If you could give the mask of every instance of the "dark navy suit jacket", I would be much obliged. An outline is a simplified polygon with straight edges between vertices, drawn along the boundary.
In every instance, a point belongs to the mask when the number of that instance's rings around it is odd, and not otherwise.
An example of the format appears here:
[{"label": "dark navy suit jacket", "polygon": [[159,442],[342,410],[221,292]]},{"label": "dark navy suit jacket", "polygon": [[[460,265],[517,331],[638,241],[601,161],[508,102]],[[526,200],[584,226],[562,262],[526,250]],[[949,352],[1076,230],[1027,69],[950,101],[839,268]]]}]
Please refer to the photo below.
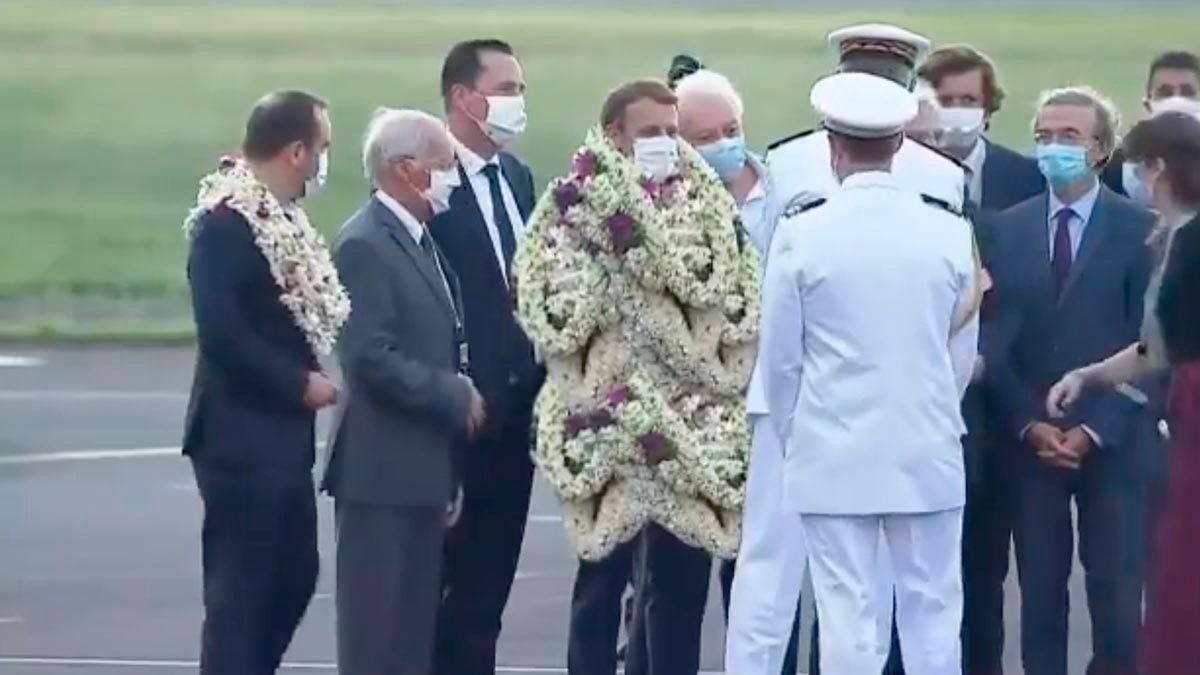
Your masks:
[{"label": "dark navy suit jacket", "polygon": [[[1050,387],[1069,370],[1104,359],[1137,340],[1142,319],[1143,300],[1152,265],[1152,256],[1144,242],[1153,222],[1152,214],[1102,186],[1061,298],[1056,301],[1050,262],[1048,195],[1044,193],[997,215],[988,263],[999,309],[994,327],[1005,345],[986,367],[988,387],[996,404],[1003,435],[1014,443],[1029,423],[1047,419],[1043,401]],[[1131,423],[1143,407],[1113,388],[1094,388],[1083,395],[1063,422],[1063,429],[1084,424],[1100,436],[1105,449],[1124,446]]]},{"label": "dark navy suit jacket", "polygon": [[295,326],[291,314],[279,301],[280,291],[244,217],[222,204],[200,218],[190,245],[188,273],[198,340],[197,361],[186,421],[183,452],[199,462],[236,469],[262,470],[309,479],[314,461],[314,414],[303,403],[308,373],[320,368],[302,332]]},{"label": "dark navy suit jacket", "polygon": [[1002,211],[1045,191],[1045,181],[1038,168],[1036,161],[1001,145],[985,140],[986,150],[982,173],[983,194],[981,208],[986,211]]},{"label": "dark navy suit jacket", "polygon": [[[469,180],[459,166],[461,185],[452,192],[449,210],[433,220],[429,229],[459,278],[464,307],[464,322],[470,353],[470,375],[487,405],[488,421],[479,441],[507,444],[500,437],[508,428],[523,428],[527,437],[531,421],[532,405],[544,378],[544,372],[535,361],[532,345],[515,319],[514,298],[497,263],[488,229]],[[508,181],[522,218],[527,220],[533,209],[536,197],[531,171],[512,154],[500,153],[501,172]],[[518,449],[527,454],[528,447]]]},{"label": "dark navy suit jacket", "polygon": [[[969,202],[966,214],[972,220],[981,257],[987,268],[992,246],[992,235],[999,212],[1045,191],[1044,180],[1034,160],[985,139],[986,151],[982,172],[982,204],[977,207]],[[963,415],[968,428],[968,434],[964,442],[968,482],[973,483],[983,480],[986,455],[994,445],[991,407],[986,387],[979,381],[968,388],[963,401]],[[989,361],[987,354],[991,344],[999,342],[1004,337],[991,334],[994,323],[988,320],[997,310],[994,294],[989,292],[985,296],[981,312],[980,352],[983,356],[985,364]]]}]

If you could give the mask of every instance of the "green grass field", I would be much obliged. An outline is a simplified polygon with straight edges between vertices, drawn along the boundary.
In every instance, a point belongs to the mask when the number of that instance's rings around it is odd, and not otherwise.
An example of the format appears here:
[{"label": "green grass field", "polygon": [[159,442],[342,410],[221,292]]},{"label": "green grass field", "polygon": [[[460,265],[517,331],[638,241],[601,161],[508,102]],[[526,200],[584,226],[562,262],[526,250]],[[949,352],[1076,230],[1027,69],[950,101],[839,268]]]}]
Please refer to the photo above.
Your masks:
[{"label": "green grass field", "polygon": [[530,132],[518,146],[543,183],[557,172],[597,115],[603,93],[626,77],[661,74],[672,54],[687,49],[735,80],[746,94],[751,141],[756,147],[811,124],[807,89],[833,62],[822,41],[827,30],[857,20],[894,20],[943,42],[971,42],[997,59],[1010,97],[992,132],[1001,140],[1026,148],[1032,101],[1042,87],[1087,82],[1114,96],[1127,115],[1135,115],[1146,64],[1160,47],[1192,47],[1200,9],[1190,15],[1102,12],[1080,19],[1048,12],[986,15],[965,10],[923,14],[697,10],[675,5],[658,9],[480,8],[436,9],[406,6],[288,6],[282,3],[229,5],[44,1],[0,4],[0,221],[0,334],[42,330],[122,332],[188,325],[180,223],[194,196],[195,181],[222,152],[236,147],[247,109],[264,91],[284,87],[310,88],[331,100],[335,141],[331,190],[310,204],[310,213],[326,232],[333,232],[364,196],[357,145],[368,114],[378,104],[438,110],[437,75],[444,52],[458,38],[504,36],[519,49],[529,83]]}]

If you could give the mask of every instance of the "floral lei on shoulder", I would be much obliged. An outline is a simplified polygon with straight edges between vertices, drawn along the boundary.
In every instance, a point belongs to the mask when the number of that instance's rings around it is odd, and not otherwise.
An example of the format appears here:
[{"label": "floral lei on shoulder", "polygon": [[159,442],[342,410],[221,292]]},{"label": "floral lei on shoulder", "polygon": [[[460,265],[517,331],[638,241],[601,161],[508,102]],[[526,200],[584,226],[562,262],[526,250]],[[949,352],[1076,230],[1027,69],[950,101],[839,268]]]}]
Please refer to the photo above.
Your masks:
[{"label": "floral lei on shoulder", "polygon": [[549,378],[538,401],[537,465],[564,503],[568,531],[579,554],[587,560],[602,557],[653,519],[686,542],[727,558],[736,555],[750,434],[742,398],[752,370],[759,317],[758,256],[744,238],[735,201],[700,156],[681,141],[681,175],[659,184],[650,180],[597,127],[574,156],[569,174],[553,182],[536,207],[516,264],[520,321],[548,364]]},{"label": "floral lei on shoulder", "polygon": [[190,211],[183,226],[186,235],[193,237],[200,218],[221,204],[241,214],[251,228],[255,242],[268,264],[272,276],[281,291],[279,300],[289,310],[295,324],[302,332],[315,354],[323,356],[331,353],[340,331],[350,314],[350,300],[334,266],[324,239],[310,223],[303,209],[294,204],[282,205],[263,183],[258,180],[243,161],[230,158],[222,158],[218,170],[201,178],[195,207]]}]

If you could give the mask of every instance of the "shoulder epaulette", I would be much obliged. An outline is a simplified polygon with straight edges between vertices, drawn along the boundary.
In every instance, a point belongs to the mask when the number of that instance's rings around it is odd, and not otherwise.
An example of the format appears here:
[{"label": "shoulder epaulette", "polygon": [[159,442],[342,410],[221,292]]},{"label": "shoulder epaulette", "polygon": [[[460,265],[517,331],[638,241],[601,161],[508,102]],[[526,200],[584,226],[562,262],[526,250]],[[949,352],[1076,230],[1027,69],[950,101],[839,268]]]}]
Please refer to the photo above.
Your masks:
[{"label": "shoulder epaulette", "polygon": [[775,141],[771,143],[767,146],[767,153],[789,142],[812,134],[819,130],[818,128],[813,128],[786,137]]},{"label": "shoulder epaulette", "polygon": [[927,194],[921,194],[921,198],[924,203],[931,206],[945,211],[959,218],[964,218],[964,214],[946,201]]},{"label": "shoulder epaulette", "polygon": [[828,201],[824,198],[816,198],[805,201],[795,199],[787,204],[782,214],[782,218],[790,218],[821,206]]},{"label": "shoulder epaulette", "polygon": [[963,161],[941,149],[937,147],[909,137],[905,138],[937,154],[946,159],[965,171],[969,170],[969,168]]}]

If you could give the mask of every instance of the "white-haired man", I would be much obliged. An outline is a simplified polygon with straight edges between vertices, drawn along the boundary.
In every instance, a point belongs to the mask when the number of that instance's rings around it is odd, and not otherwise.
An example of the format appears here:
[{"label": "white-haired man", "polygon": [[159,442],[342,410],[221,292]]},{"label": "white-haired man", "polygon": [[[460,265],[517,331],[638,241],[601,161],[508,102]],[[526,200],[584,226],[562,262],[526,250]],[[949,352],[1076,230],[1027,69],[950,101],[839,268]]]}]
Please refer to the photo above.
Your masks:
[{"label": "white-haired man", "polygon": [[[767,423],[767,410],[759,373],[754,374],[747,406],[755,429],[744,515],[744,532],[736,564],[723,564],[721,578],[728,621],[725,662],[727,671],[737,673],[793,673],[797,671],[798,603],[783,606],[761,601],[775,596],[784,572],[781,566],[787,560],[805,560],[803,537],[779,537],[781,489],[782,451]],[[744,129],[744,101],[730,80],[717,72],[701,69],[676,83],[681,136],[694,146],[722,179],[740,207],[742,224],[756,250],[766,259],[778,214],[771,211],[772,184],[765,165],[746,148]],[[654,589],[651,579],[642,593]]]},{"label": "white-haired man", "polygon": [[364,140],[363,165],[374,192],[365,205],[341,228],[334,259],[355,305],[337,348],[349,395],[337,411],[324,487],[336,500],[337,554],[337,623],[339,671],[345,675],[425,675],[430,671],[438,606],[444,531],[454,517],[457,487],[452,453],[484,425],[484,401],[467,375],[468,355],[462,324],[458,282],[427,231],[426,224],[447,207],[450,193],[459,182],[451,140],[442,121],[420,111],[380,110],[371,121]]}]

